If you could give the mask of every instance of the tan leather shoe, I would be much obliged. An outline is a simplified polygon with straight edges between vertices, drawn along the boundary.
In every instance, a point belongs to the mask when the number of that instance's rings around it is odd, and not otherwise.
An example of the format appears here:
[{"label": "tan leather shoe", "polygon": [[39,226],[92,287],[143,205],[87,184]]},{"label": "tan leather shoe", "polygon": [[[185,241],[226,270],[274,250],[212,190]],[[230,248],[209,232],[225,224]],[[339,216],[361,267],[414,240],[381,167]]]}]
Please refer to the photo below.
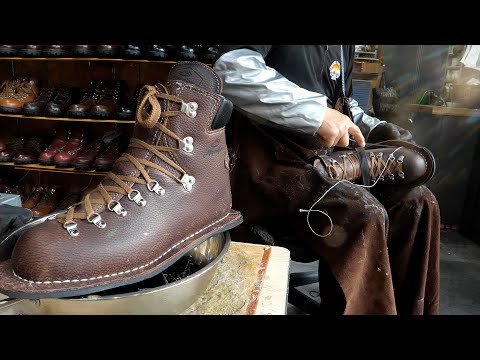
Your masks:
[{"label": "tan leather shoe", "polygon": [[36,206],[32,208],[32,213],[34,217],[41,217],[49,214],[55,210],[59,204],[63,192],[61,187],[48,187],[44,189],[44,194],[43,196]]},{"label": "tan leather shoe", "polygon": [[22,207],[29,209],[33,209],[40,201],[44,195],[45,191],[45,187],[43,186],[38,186],[33,188],[32,192],[28,195],[27,199],[22,203]]},{"label": "tan leather shoe", "polygon": [[13,94],[8,97],[2,98],[0,100],[0,110],[5,112],[12,113],[17,113],[21,111],[25,103],[32,102],[36,99],[39,93],[38,81],[36,79],[32,79],[27,81],[22,82],[16,86]]}]

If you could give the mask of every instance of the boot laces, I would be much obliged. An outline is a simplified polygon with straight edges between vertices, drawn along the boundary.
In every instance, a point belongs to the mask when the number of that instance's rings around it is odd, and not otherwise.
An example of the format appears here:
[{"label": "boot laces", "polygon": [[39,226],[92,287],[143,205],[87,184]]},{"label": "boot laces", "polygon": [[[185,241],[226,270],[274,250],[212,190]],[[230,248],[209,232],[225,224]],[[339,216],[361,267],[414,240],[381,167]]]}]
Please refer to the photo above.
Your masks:
[{"label": "boot laces", "polygon": [[[370,171],[370,177],[374,182],[378,177],[382,182],[387,175],[391,180],[395,180],[395,173],[397,173],[400,178],[404,179],[404,174],[402,167],[404,159],[404,155],[400,155],[397,160],[391,153],[385,162],[382,151],[376,154],[376,155],[370,150],[368,164]],[[352,178],[357,178],[360,174],[360,162],[359,155],[354,151],[339,155],[343,159],[343,163],[333,159],[331,160],[327,170],[330,176],[331,177],[338,180],[348,180],[348,165],[347,161],[350,163],[353,170]]]},{"label": "boot laces", "polygon": [[[108,173],[95,189],[85,194],[80,202],[70,207],[65,214],[58,215],[56,219],[61,223],[71,236],[79,236],[76,220],[86,220],[100,228],[105,228],[106,224],[102,219],[100,214],[107,209],[121,216],[126,216],[127,212],[121,205],[119,200],[114,200],[115,195],[121,195],[141,206],[145,206],[146,202],[138,189],[132,189],[134,184],[145,185],[146,189],[159,195],[164,195],[165,191],[160,185],[160,181],[153,179],[148,173],[147,168],[155,169],[179,183],[189,192],[195,181],[194,177],[189,175],[182,167],[170,159],[166,154],[183,149],[180,144],[185,144],[185,139],[181,139],[164,125],[168,118],[177,116],[183,113],[187,113],[184,109],[198,108],[196,103],[186,103],[179,97],[169,94],[165,87],[164,92],[160,92],[153,86],[147,85],[142,89],[143,97],[136,110],[136,120],[139,125],[148,128],[156,127],[163,133],[176,140],[180,146],[175,147],[152,145],[136,138],[131,138],[129,147],[147,150],[180,173],[181,177],[177,176],[164,167],[151,161],[141,158],[136,158],[125,151],[115,162],[129,162],[140,172],[137,176],[115,174],[114,169]],[[180,110],[170,110],[172,102],[180,105]],[[158,99],[166,101],[167,105],[163,111]],[[103,183],[107,179],[113,181],[116,185],[107,185]],[[93,209],[95,205],[100,205],[100,210]],[[159,122],[162,117],[165,121]]]}]

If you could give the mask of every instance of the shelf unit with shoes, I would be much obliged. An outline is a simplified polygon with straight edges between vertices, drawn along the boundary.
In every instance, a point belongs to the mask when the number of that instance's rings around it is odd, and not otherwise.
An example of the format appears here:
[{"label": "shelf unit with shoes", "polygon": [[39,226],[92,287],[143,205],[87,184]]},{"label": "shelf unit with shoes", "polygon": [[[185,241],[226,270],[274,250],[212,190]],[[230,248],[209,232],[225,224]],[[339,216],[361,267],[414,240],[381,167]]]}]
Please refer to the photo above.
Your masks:
[{"label": "shelf unit with shoes", "polygon": [[[134,118],[136,103],[135,99],[142,84],[164,83],[170,69],[176,62],[168,59],[146,58],[81,57],[55,56],[55,51],[48,56],[37,55],[19,56],[10,56],[0,55],[0,84],[11,79],[16,84],[33,80],[35,91],[27,90],[31,101],[39,100],[42,107],[40,112],[35,107],[24,111],[23,106],[29,102],[16,101],[14,110],[2,107],[2,94],[4,89],[0,89],[0,120],[2,128],[0,135],[0,143],[8,138],[20,138],[24,143],[33,137],[42,137],[47,145],[51,144],[58,129],[67,129],[70,134],[80,129],[86,133],[84,150],[105,134],[111,132],[121,133],[124,138],[129,138],[133,133],[135,122]],[[104,162],[92,165],[92,161],[98,159],[85,156],[74,165],[74,159],[68,159],[66,164],[20,163],[3,159],[0,152],[0,180],[5,179],[12,183],[25,201],[33,189],[41,185],[50,186],[62,185],[64,197],[93,188],[106,176],[115,159],[122,152],[106,151],[107,155]],[[97,107],[98,111],[72,115],[68,110],[73,104],[80,103],[86,90],[92,82],[123,83],[122,94],[115,87],[101,91],[103,95],[103,106]],[[45,113],[46,105],[55,99],[55,94],[45,93],[43,101],[40,95],[44,89],[54,91],[60,88],[70,89],[73,95],[63,96],[52,109],[57,110],[51,115]],[[115,113],[108,110],[108,106],[116,108]],[[90,165],[97,168],[90,169]]]}]

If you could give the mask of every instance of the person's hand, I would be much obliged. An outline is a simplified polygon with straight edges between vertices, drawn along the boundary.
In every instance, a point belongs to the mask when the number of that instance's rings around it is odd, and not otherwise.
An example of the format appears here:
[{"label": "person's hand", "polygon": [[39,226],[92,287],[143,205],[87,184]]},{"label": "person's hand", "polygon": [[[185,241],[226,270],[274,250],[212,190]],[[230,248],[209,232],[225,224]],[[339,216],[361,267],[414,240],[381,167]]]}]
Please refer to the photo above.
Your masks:
[{"label": "person's hand", "polygon": [[349,135],[352,135],[358,146],[363,147],[365,146],[365,139],[358,126],[354,124],[350,118],[336,110],[327,108],[322,125],[317,130],[317,134],[320,142],[323,146],[330,147],[347,147],[349,144]]}]

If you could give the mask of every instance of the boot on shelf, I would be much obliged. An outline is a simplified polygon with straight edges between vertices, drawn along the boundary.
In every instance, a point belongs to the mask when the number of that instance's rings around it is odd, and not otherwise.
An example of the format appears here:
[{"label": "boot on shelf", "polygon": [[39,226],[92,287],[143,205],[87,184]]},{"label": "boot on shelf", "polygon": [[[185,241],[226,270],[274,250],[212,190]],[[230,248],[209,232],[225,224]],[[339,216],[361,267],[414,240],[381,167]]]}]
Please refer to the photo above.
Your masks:
[{"label": "boot on shelf", "polygon": [[242,223],[242,214],[232,209],[228,153],[225,138],[225,125],[230,117],[233,105],[221,95],[222,87],[221,78],[207,65],[197,62],[180,62],[172,67],[165,85],[146,86],[141,93],[133,135],[128,148],[115,163],[112,169],[95,189],[86,193],[80,204],[24,233],[15,244],[11,258],[0,263],[0,293],[16,298],[29,298],[68,297],[89,294],[138,282],[158,274],[211,236],[228,230]]}]

